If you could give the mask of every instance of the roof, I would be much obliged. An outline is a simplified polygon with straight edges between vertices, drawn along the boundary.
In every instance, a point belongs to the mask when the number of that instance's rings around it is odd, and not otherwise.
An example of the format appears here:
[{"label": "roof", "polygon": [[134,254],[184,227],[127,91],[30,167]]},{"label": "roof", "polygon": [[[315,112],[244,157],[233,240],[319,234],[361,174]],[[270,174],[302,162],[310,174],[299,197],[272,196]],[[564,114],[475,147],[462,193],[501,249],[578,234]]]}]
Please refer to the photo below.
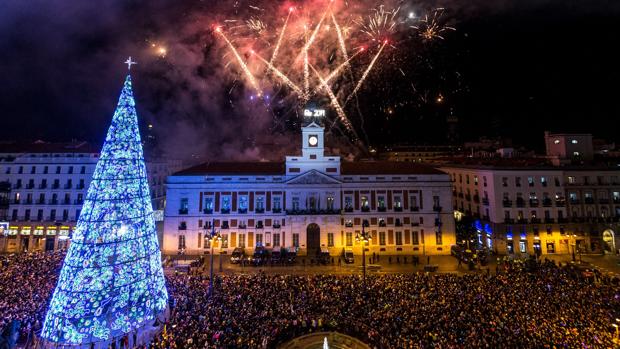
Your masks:
[{"label": "roof", "polygon": [[99,149],[97,149],[87,142],[77,142],[55,143],[40,141],[34,141],[36,142],[22,143],[13,142],[9,143],[0,143],[0,153],[18,154],[19,153],[99,153]]},{"label": "roof", "polygon": [[175,173],[174,176],[197,175],[235,175],[239,174],[254,175],[285,175],[285,167],[284,162],[207,162]]},{"label": "roof", "polygon": [[444,174],[446,173],[429,166],[411,162],[372,161],[366,162],[341,162],[341,175],[372,175],[391,174],[389,175],[398,174]]}]

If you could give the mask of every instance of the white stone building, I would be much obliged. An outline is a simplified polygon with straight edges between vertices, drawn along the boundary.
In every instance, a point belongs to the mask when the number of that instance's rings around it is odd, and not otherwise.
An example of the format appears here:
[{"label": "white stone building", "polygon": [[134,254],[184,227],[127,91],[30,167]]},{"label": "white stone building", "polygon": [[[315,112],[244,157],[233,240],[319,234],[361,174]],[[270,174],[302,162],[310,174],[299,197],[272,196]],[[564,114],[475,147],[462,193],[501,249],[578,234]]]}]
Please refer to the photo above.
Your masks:
[{"label": "white stone building", "polygon": [[[9,143],[0,145],[0,183],[6,184],[2,196],[7,199],[0,211],[0,221],[9,228],[0,235],[0,252],[37,251],[46,251],[66,248],[70,234],[77,220],[99,156],[99,150],[84,142],[76,143],[50,143],[39,141],[34,143],[20,144]],[[174,161],[158,160],[146,162],[153,206],[154,211],[163,211],[165,200],[165,178],[171,173],[181,168],[180,162]]]},{"label": "white stone building", "polygon": [[216,253],[226,253],[239,246],[251,250],[258,245],[273,248],[298,248],[300,254],[313,253],[320,248],[328,249],[331,255],[338,255],[348,248],[361,255],[361,244],[356,241],[356,235],[362,231],[362,223],[367,222],[366,231],[372,235],[367,251],[383,254],[397,255],[448,254],[455,241],[453,213],[451,207],[451,183],[448,175],[433,168],[411,163],[381,162],[342,162],[340,158],[324,155],[324,128],[313,122],[302,128],[302,156],[287,156],[284,162],[237,162],[207,163],[187,169],[168,177],[167,186],[163,249],[165,254],[200,254],[209,253],[210,247],[205,237],[214,226],[224,239],[221,244],[214,246]]}]

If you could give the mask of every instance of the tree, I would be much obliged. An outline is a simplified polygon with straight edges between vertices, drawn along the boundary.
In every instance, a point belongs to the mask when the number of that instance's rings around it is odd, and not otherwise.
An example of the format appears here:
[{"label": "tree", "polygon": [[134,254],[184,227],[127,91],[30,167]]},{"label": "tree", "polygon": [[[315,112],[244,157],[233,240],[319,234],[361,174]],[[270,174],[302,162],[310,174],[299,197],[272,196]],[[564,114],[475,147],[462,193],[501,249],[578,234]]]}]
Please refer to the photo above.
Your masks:
[{"label": "tree", "polygon": [[45,320],[41,336],[49,342],[87,346],[92,343],[104,343],[153,323],[156,318],[166,310],[168,298],[161,263],[161,255],[157,238],[144,159],[132,89],[131,78],[128,74],[126,79],[80,215]]}]

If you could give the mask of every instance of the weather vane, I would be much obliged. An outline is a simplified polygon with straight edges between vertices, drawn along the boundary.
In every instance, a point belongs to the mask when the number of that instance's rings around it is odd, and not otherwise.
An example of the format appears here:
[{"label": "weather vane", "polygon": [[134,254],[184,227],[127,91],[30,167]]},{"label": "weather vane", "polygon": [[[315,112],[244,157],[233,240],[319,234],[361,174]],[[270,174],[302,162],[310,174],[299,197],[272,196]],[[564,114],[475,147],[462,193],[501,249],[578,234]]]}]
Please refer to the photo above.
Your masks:
[{"label": "weather vane", "polygon": [[128,65],[128,69],[130,72],[131,68],[131,65],[134,65],[138,63],[134,61],[133,62],[131,56],[130,55],[127,60],[127,61],[123,62]]}]

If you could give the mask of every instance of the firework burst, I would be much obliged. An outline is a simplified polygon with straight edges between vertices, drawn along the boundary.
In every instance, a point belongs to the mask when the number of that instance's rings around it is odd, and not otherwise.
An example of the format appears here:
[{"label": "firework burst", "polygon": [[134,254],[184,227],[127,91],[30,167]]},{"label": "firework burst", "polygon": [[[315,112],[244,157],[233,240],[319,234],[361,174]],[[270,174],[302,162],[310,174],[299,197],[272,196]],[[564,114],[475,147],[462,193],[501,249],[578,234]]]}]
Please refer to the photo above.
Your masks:
[{"label": "firework burst", "polygon": [[420,36],[424,39],[428,41],[436,39],[444,40],[444,32],[448,30],[451,31],[457,30],[453,27],[444,25],[442,22],[442,17],[444,13],[445,9],[443,8],[437,8],[430,15],[426,15],[420,20],[420,24],[415,26],[411,26],[411,28],[417,29]]}]

